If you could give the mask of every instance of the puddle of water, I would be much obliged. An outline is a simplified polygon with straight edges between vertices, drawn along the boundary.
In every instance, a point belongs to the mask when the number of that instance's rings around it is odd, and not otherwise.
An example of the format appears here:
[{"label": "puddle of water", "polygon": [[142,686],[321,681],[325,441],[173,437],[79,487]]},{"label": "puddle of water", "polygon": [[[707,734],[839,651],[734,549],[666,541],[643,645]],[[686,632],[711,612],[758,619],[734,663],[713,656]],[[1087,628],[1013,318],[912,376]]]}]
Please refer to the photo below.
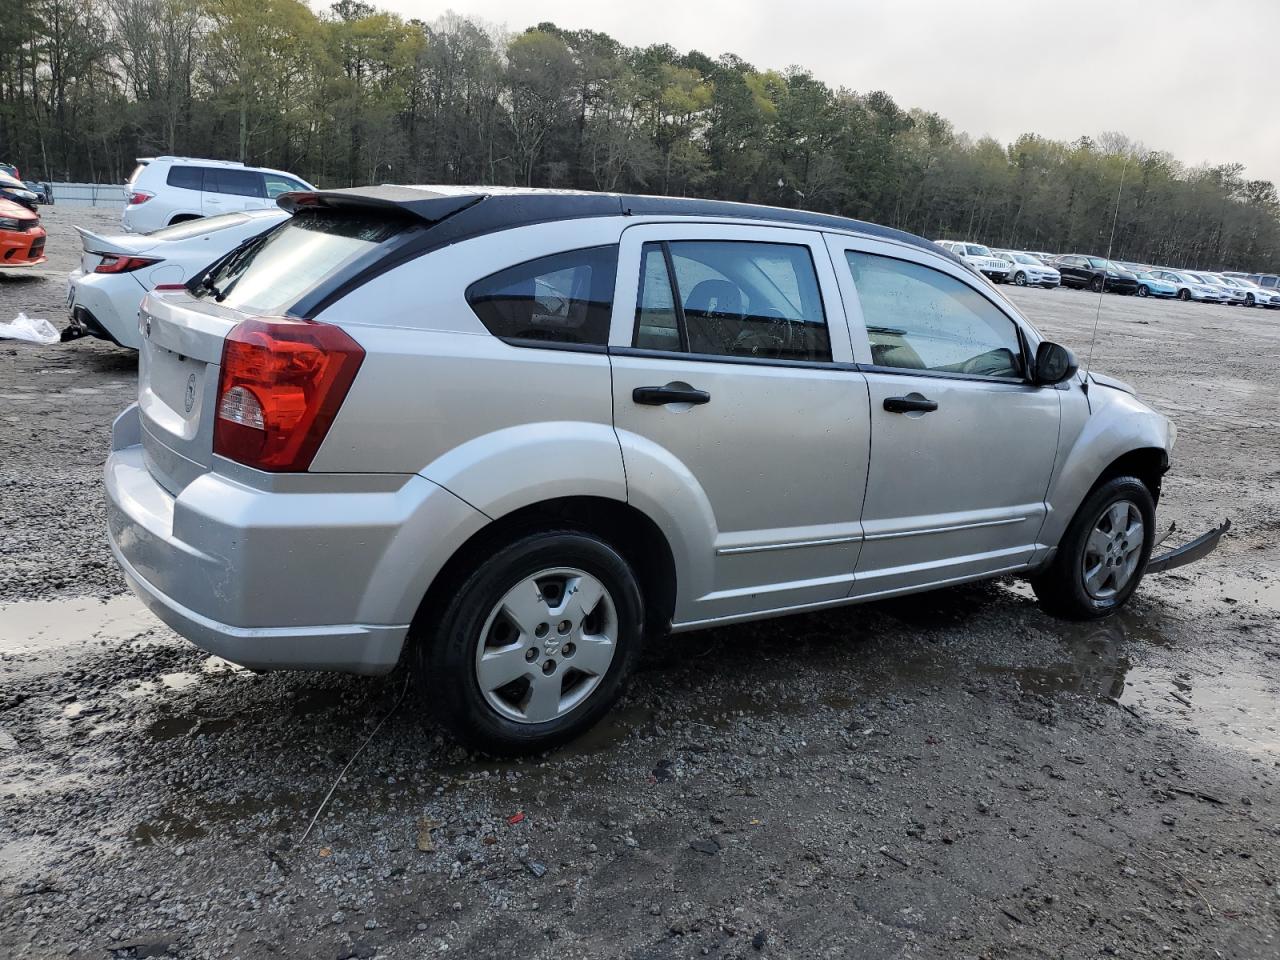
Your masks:
[{"label": "puddle of water", "polygon": [[1219,673],[1178,673],[1142,667],[1130,669],[1125,677],[1119,701],[1144,716],[1197,731],[1201,737],[1232,749],[1255,755],[1280,755],[1280,693],[1273,684],[1263,679],[1245,662],[1235,661]]},{"label": "puddle of water", "polygon": [[133,595],[122,595],[106,601],[82,597],[53,600],[21,601],[0,605],[0,654],[29,654],[47,652],[96,640],[105,642],[130,640],[159,627],[158,622]]},{"label": "puddle of water", "polygon": [[139,681],[121,694],[124,698],[129,699],[154,696],[158,693],[187,690],[211,676],[234,674],[250,675],[250,671],[216,656],[209,656],[203,661],[199,672],[183,671],[163,674],[154,680]]}]

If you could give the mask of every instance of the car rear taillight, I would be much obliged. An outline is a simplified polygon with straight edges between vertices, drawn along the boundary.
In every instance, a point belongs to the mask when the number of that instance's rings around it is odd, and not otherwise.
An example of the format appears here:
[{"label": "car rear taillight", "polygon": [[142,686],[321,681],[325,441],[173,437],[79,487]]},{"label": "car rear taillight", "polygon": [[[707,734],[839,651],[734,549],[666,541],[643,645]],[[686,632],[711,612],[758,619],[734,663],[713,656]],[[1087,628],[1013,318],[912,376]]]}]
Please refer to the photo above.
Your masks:
[{"label": "car rear taillight", "polygon": [[282,319],[251,319],[236,326],[224,341],[217,398],[212,452],[260,470],[285,472],[306,472],[345,398],[364,357],[364,350],[339,327],[314,321]]},{"label": "car rear taillight", "polygon": [[128,204],[135,205],[145,203],[155,195],[145,191],[131,191],[128,195]]},{"label": "car rear taillight", "polygon": [[100,274],[114,274],[131,272],[159,262],[159,259],[121,255],[108,254],[103,256],[101,262],[94,268],[94,272]]}]

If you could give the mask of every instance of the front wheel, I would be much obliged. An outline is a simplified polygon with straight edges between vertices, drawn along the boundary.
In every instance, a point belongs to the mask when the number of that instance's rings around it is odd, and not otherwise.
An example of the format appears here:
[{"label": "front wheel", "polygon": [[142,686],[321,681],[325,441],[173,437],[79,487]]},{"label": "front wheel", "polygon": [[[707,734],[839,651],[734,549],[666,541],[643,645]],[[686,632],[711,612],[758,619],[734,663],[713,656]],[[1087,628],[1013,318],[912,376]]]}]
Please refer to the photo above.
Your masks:
[{"label": "front wheel", "polygon": [[1140,285],[1136,292],[1138,297],[1143,298],[1148,297],[1150,293],[1149,288],[1145,285]]},{"label": "front wheel", "polygon": [[1254,295],[1248,292],[1245,297],[1245,305],[1248,307],[1253,307],[1256,305],[1256,301]]},{"label": "front wheel", "polygon": [[1187,289],[1183,289],[1178,292],[1178,299],[1185,302],[1190,300],[1190,294]]},{"label": "front wheel", "polygon": [[1103,279],[1099,277],[1095,277],[1091,281],[1089,285],[1090,290],[1095,293],[1101,293],[1104,289],[1104,283]]},{"label": "front wheel", "polygon": [[1014,284],[1020,287],[1025,287],[1027,284],[1027,278],[1024,272],[1019,271],[1014,278]]},{"label": "front wheel", "polygon": [[530,535],[495,552],[448,597],[433,639],[429,638],[420,658],[422,677],[438,718],[461,741],[495,755],[516,755],[546,751],[569,741],[597,723],[619,697],[640,649],[644,626],[641,596],[632,568],[609,544],[587,533],[561,530]]},{"label": "front wheel", "polygon": [[1149,489],[1136,477],[1120,476],[1103,483],[1085,500],[1068,526],[1050,566],[1031,579],[1032,586],[1043,607],[1052,614],[1071,620],[1093,620],[1110,615],[1125,604],[1140,582],[1152,548],[1155,525],[1155,505]]}]

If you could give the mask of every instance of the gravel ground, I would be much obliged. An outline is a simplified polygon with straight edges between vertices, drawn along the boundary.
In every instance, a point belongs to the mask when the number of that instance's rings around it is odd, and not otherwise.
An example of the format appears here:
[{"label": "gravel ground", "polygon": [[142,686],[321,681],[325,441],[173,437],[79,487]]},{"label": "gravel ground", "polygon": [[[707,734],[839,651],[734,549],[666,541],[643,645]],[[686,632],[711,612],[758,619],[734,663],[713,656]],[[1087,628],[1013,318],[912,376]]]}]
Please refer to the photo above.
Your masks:
[{"label": "gravel ground", "polygon": [[[1280,951],[1280,547],[1280,421],[1273,415],[1280,314],[1105,296],[1094,362],[1178,420],[1180,436],[1160,515],[1190,536],[1230,515],[1236,529],[1204,562],[1146,582],[1123,615],[1084,627],[1044,616],[1016,580],[673,638],[649,650],[625,703],[583,742],[539,760],[499,763],[467,755],[440,736],[402,674],[378,680],[330,675],[252,674],[204,656],[154,621],[126,593],[105,546],[99,473],[113,416],[132,399],[134,356],[90,339],[48,347],[0,341],[0,956],[49,957],[575,957],[1275,957]],[[77,258],[72,222],[109,226],[117,212],[56,208],[48,214],[50,266],[0,280],[0,319],[24,311],[63,324],[63,276]],[[1098,298],[1069,291],[1009,291],[1045,331],[1086,355]],[[307,827],[340,771],[368,739],[322,815]]]}]

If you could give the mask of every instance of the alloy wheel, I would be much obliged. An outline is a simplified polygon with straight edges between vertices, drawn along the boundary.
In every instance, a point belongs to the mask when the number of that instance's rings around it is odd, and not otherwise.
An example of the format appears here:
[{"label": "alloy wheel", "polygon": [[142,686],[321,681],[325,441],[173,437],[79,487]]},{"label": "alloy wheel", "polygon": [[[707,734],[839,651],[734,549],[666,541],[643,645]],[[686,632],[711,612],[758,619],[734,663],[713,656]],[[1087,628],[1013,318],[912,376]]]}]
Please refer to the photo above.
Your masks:
[{"label": "alloy wheel", "polygon": [[1139,508],[1129,500],[1119,500],[1105,508],[1096,521],[1086,541],[1082,559],[1082,576],[1086,592],[1095,600],[1108,600],[1113,598],[1131,582],[1137,570],[1145,540],[1145,525]]},{"label": "alloy wheel", "polygon": [[562,717],[584,702],[597,688],[608,671],[617,648],[620,627],[615,602],[602,582],[591,574],[575,568],[561,567],[540,571],[514,585],[491,610],[478,639],[475,656],[475,676],[486,703],[503,717],[521,723],[544,723]]}]

